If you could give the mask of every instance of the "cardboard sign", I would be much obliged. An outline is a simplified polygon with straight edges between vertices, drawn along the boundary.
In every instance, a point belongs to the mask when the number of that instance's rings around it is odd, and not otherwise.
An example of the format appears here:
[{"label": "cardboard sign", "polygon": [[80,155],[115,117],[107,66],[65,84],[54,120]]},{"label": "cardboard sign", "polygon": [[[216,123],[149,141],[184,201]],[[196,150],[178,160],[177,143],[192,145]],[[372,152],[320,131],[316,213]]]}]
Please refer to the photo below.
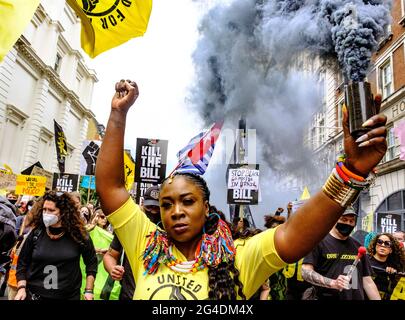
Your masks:
[{"label": "cardboard sign", "polygon": [[228,165],[228,171],[227,175],[228,179],[228,183],[227,204],[242,204],[251,205],[258,204],[259,180],[260,173],[258,164],[251,165],[233,164]]},{"label": "cardboard sign", "polygon": [[45,193],[46,179],[45,177],[28,175],[18,175],[17,177],[15,193],[19,195],[41,196]]},{"label": "cardboard sign", "polygon": [[54,173],[53,177],[53,181],[52,190],[66,192],[72,192],[77,191],[78,187],[79,176],[75,174],[62,174]]},{"label": "cardboard sign", "polygon": [[54,176],[53,173],[46,170],[40,167],[34,166],[31,172],[31,175],[37,176],[41,176],[46,177],[46,189],[47,187],[50,191],[52,189],[53,177]]},{"label": "cardboard sign", "polygon": [[17,176],[18,175],[1,172],[0,173],[0,190],[3,189],[8,191],[10,190],[14,190],[16,187],[16,182]]},{"label": "cardboard sign", "polygon": [[43,168],[42,164],[38,161],[37,162],[28,167],[20,172],[20,174],[25,175],[31,175],[33,170],[35,166],[41,168]]},{"label": "cardboard sign", "polygon": [[143,196],[144,192],[152,185],[157,185],[162,183],[165,177],[166,172],[167,154],[168,141],[164,140],[150,139],[138,138],[137,141],[135,175],[135,180],[137,188],[136,195],[136,202],[139,203],[139,199]]}]

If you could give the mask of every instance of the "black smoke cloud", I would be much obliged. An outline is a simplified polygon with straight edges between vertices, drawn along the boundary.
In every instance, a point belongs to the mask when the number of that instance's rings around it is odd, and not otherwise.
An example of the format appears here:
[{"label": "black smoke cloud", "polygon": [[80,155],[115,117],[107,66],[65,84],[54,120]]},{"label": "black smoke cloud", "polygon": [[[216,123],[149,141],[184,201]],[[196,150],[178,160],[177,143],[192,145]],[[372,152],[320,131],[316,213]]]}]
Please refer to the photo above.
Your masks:
[{"label": "black smoke cloud", "polygon": [[390,1],[372,0],[367,1],[357,0],[349,1],[335,0],[297,0],[293,1],[235,0],[227,5],[220,5],[211,9],[203,19],[200,28],[201,37],[193,57],[197,73],[197,82],[193,88],[191,100],[207,123],[224,118],[234,122],[242,115],[246,117],[251,126],[257,129],[258,136],[262,144],[262,155],[272,169],[290,171],[308,162],[308,153],[302,145],[303,134],[313,114],[321,108],[324,82],[317,77],[322,68],[315,69],[312,67],[340,66],[350,79],[358,81],[363,79],[368,69],[372,52],[376,49],[379,38],[384,35],[384,28],[389,22]]},{"label": "black smoke cloud", "polygon": [[262,0],[235,0],[214,7],[203,17],[200,27],[200,39],[193,56],[197,76],[197,80],[191,91],[191,100],[197,111],[208,124],[219,119],[227,119],[227,124],[236,124],[241,115],[245,115],[249,128],[257,128],[257,135],[260,141],[259,152],[263,162],[267,163],[270,169],[278,174],[293,174],[304,169],[309,173],[315,172],[310,153],[303,145],[304,133],[313,114],[321,108],[324,84],[318,73],[325,65],[341,69],[350,80],[362,80],[367,72],[372,52],[376,49],[379,40],[384,34],[384,28],[390,21],[390,1],[374,0],[365,1],[319,0],[272,1]]}]

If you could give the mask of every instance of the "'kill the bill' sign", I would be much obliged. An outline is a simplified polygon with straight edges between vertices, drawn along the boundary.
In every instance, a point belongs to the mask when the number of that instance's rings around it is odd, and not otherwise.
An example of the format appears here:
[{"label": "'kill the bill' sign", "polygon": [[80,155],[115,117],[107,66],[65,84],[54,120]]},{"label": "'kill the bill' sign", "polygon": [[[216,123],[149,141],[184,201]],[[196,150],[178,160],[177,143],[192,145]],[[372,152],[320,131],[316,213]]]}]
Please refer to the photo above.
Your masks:
[{"label": "'kill the bill' sign", "polygon": [[401,230],[401,216],[400,214],[390,213],[379,213],[381,212],[377,213],[377,233],[393,233],[399,230]]},{"label": "'kill the bill' sign", "polygon": [[66,192],[72,192],[77,191],[78,187],[79,176],[75,174],[64,174],[54,173],[53,180],[52,190]]},{"label": "'kill the bill' sign", "polygon": [[258,204],[259,180],[259,165],[257,164],[248,165],[244,164],[230,164],[228,167],[228,181],[227,204],[236,204],[253,205]]},{"label": "'kill the bill' sign", "polygon": [[161,184],[165,177],[166,169],[168,141],[164,140],[150,139],[138,138],[137,141],[135,170],[135,181],[137,185],[136,194],[136,202],[139,203],[140,197],[142,197],[146,189],[153,185]]}]

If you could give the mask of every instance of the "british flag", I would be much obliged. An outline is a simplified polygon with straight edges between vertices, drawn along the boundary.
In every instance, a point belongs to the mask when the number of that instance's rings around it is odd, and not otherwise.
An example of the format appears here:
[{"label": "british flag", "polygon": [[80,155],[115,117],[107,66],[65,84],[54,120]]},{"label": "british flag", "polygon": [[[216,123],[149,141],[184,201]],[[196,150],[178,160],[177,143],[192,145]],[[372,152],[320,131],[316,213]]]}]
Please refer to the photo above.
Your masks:
[{"label": "british flag", "polygon": [[217,122],[212,124],[209,129],[200,133],[191,139],[187,145],[176,154],[179,160],[177,167],[175,168],[173,172],[186,173],[184,172],[192,173],[200,175],[204,174],[207,168],[215,147],[215,144],[219,136],[223,123],[224,122]]}]

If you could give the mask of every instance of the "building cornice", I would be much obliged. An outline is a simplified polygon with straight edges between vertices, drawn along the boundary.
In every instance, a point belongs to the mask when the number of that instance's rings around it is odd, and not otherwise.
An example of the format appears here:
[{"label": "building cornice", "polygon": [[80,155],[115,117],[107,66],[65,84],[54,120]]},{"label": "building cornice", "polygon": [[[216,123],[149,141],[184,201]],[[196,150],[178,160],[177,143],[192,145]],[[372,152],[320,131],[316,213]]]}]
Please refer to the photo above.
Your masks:
[{"label": "building cornice", "polygon": [[86,74],[86,76],[91,78],[95,81],[93,82],[98,82],[98,77],[97,79],[96,72],[94,70],[87,67],[84,62],[83,59],[82,55],[79,53],[80,54],[80,58],[78,63],[82,68]]},{"label": "building cornice", "polygon": [[383,100],[381,106],[381,111],[385,111],[386,109],[390,107],[395,103],[402,99],[405,93],[405,86],[403,86],[394,92],[394,93]]},{"label": "building cornice", "polygon": [[390,161],[384,163],[377,166],[377,169],[378,175],[382,175],[386,174],[403,169],[405,168],[405,162],[401,160],[398,158],[397,158]]},{"label": "building cornice", "polygon": [[368,75],[369,74],[379,65],[386,60],[389,55],[399,47],[404,44],[405,37],[405,33],[403,33],[396,41],[389,46],[387,48],[382,54],[380,54],[377,52],[375,56],[377,58],[376,59],[373,63],[373,68],[369,71]]},{"label": "building cornice", "polygon": [[94,70],[87,67],[84,62],[83,57],[83,56],[79,50],[73,49],[69,43],[63,35],[62,34],[59,36],[59,40],[61,44],[70,54],[75,55],[78,61],[78,63],[82,69],[85,73],[86,76],[93,79],[95,81],[93,82],[98,82],[98,79]]},{"label": "building cornice", "polygon": [[47,16],[47,14],[42,4],[39,4],[35,13],[32,20],[35,24],[39,26],[41,22],[46,20]]},{"label": "building cornice", "polygon": [[6,105],[7,115],[8,117],[13,119],[19,122],[25,123],[25,122],[29,117],[29,116],[18,108],[13,105],[9,104]]},{"label": "building cornice", "polygon": [[15,45],[16,48],[19,53],[32,64],[32,66],[45,76],[60,94],[70,100],[71,104],[87,117],[94,117],[94,113],[90,109],[85,107],[80,101],[76,93],[68,88],[61,80],[59,76],[54,69],[44,63],[40,58],[35,52],[31,46],[28,40],[22,35],[17,41]]},{"label": "building cornice", "polygon": [[59,21],[55,20],[50,20],[48,23],[51,25],[56,27],[59,34],[60,33],[61,33],[65,31],[64,27],[62,25]]},{"label": "building cornice", "polygon": [[70,6],[66,4],[65,6],[65,10],[68,16],[71,20],[72,22],[76,23],[80,23],[80,19],[79,18],[74,11]]},{"label": "building cornice", "polygon": [[47,129],[46,127],[42,126],[40,130],[41,132],[41,134],[45,135],[49,138],[53,138],[54,137],[54,133]]}]

